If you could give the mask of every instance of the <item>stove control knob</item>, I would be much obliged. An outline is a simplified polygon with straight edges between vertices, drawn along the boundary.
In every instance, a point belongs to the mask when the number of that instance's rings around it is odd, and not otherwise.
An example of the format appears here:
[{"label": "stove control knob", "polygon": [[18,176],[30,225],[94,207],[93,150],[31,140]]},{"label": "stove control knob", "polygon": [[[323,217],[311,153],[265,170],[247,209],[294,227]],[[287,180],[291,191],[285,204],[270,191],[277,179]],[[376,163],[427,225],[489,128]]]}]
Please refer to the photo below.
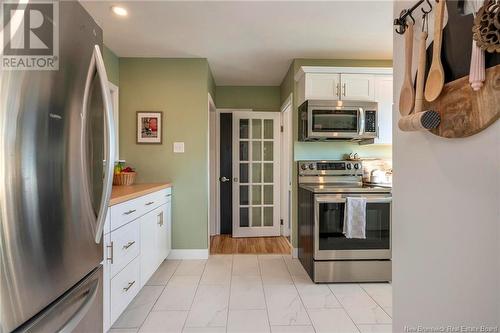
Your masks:
[{"label": "stove control knob", "polygon": [[354,167],[356,170],[359,169],[359,165],[360,164],[356,163],[355,162]]},{"label": "stove control knob", "polygon": [[310,165],[309,163],[309,168],[310,170],[314,170],[315,169],[315,165],[311,163]]},{"label": "stove control knob", "polygon": [[347,163],[346,166],[347,169],[350,170],[352,169],[352,164],[351,163]]},{"label": "stove control knob", "polygon": [[308,167],[307,164],[302,164],[301,167],[302,170],[307,170]]}]

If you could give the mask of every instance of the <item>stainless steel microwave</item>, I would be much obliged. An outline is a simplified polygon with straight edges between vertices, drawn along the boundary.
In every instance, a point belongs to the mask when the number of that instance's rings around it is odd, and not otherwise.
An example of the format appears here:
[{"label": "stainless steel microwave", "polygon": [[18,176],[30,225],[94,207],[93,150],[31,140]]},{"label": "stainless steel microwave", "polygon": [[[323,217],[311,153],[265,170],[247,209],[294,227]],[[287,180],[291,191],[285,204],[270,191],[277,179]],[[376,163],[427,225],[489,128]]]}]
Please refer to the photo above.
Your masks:
[{"label": "stainless steel microwave", "polygon": [[373,143],[374,139],[378,136],[378,115],[377,117],[378,106],[377,102],[351,101],[313,100],[306,100],[299,108],[299,141],[333,140],[356,141],[362,143]]}]

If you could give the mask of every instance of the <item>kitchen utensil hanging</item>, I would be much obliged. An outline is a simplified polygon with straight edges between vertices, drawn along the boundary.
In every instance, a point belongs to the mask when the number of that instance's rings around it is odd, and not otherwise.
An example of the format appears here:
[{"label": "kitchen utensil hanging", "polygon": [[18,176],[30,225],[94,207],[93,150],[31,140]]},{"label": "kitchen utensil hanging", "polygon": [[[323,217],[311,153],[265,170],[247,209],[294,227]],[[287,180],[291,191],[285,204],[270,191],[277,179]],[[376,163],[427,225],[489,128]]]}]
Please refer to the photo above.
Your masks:
[{"label": "kitchen utensil hanging", "polygon": [[498,0],[486,0],[485,4],[480,8],[474,20],[473,33],[473,37],[479,47],[483,50],[491,53],[496,52],[500,52],[500,4]]},{"label": "kitchen utensil hanging", "polygon": [[[444,71],[444,84],[438,97],[431,102],[424,100],[421,109],[416,101],[414,112],[403,118],[403,124],[397,124],[408,130],[420,130],[431,127],[433,121],[439,120],[439,126],[428,129],[432,134],[447,138],[461,138],[473,135],[483,130],[495,122],[500,116],[500,52],[486,53],[485,62],[485,77],[483,87],[478,91],[474,91],[469,83],[471,62],[469,56],[471,50],[472,30],[474,19],[472,15],[463,13],[464,1],[451,1],[446,4],[448,15],[447,22],[444,27],[441,37],[441,60]],[[428,1],[418,1],[415,5],[402,11],[399,17],[394,20],[397,34],[405,34],[407,26],[402,24],[419,6],[433,8],[425,5]],[[427,52],[427,57],[431,57],[430,48]],[[436,0],[431,2],[439,5],[440,1]],[[426,71],[430,71],[430,66],[426,64]],[[487,0],[490,5],[495,1]],[[429,47],[434,49],[434,44]],[[419,77],[415,85],[418,85]]]},{"label": "kitchen utensil hanging", "polygon": [[[473,36],[472,44],[471,61],[470,65],[469,78],[469,82],[471,86],[474,91],[479,91],[484,84],[485,76],[485,57],[484,50],[480,48],[476,42]],[[477,19],[477,15],[479,11],[481,4],[484,4],[484,0],[471,0],[467,2],[471,6],[471,10],[475,20]],[[473,29],[474,32],[474,26]]]},{"label": "kitchen utensil hanging", "polygon": [[400,113],[404,116],[408,115],[412,112],[414,105],[415,92],[414,90],[412,76],[412,65],[413,43],[413,28],[414,22],[412,21],[407,23],[406,27],[406,31],[404,32],[405,42],[405,74],[402,87],[400,92],[399,107]]}]

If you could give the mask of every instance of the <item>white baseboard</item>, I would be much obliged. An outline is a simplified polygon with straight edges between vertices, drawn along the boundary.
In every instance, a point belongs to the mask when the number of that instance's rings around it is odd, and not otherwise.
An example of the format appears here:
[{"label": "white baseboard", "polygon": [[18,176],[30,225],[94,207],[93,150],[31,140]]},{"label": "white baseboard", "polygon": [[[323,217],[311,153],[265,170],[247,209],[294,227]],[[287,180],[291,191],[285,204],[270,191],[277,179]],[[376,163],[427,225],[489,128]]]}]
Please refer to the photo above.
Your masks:
[{"label": "white baseboard", "polygon": [[209,250],[207,249],[172,249],[167,259],[183,260],[196,259],[208,259],[209,254]]},{"label": "white baseboard", "polygon": [[292,248],[292,258],[298,258],[298,248]]}]

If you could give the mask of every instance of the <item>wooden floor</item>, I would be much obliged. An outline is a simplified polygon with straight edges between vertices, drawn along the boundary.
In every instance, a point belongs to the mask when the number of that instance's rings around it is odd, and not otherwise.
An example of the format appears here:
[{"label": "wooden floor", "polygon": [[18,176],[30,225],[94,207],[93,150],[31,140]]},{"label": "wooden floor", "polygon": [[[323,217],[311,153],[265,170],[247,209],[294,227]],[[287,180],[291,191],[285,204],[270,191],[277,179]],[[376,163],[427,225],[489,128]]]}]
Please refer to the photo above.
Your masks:
[{"label": "wooden floor", "polygon": [[213,254],[291,254],[291,249],[290,244],[286,238],[282,236],[276,237],[266,237],[244,238],[233,238],[229,235],[217,235],[211,237],[211,242],[210,253]]}]

